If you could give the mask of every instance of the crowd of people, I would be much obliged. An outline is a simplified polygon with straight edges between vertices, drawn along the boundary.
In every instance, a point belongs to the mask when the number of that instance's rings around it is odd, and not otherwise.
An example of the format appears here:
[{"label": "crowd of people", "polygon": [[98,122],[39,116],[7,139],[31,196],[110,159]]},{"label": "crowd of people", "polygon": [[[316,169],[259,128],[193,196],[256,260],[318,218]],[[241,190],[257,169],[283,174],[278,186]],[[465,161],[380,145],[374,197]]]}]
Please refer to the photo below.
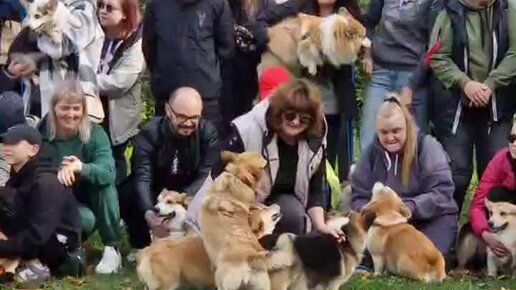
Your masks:
[{"label": "crowd of people", "polygon": [[[265,0],[147,0],[143,16],[137,0],[46,0],[56,27],[63,35],[62,42],[18,24],[29,16],[19,0],[7,0],[0,3],[0,229],[8,239],[0,241],[0,258],[31,260],[19,266],[16,275],[25,281],[50,276],[81,275],[84,268],[83,243],[97,230],[105,250],[95,269],[98,274],[118,273],[124,261],[119,251],[124,223],[132,250],[127,259],[133,260],[137,251],[151,244],[151,236],[167,236],[167,229],[152,208],[161,189],[180,191],[193,197],[187,216],[189,226],[197,228],[198,211],[207,187],[223,170],[219,157],[220,150],[261,152],[267,162],[264,186],[258,194],[261,203],[279,205],[283,216],[275,231],[299,234],[313,230],[339,237],[340,233],[326,225],[324,217],[334,193],[328,177],[334,171],[342,185],[351,185],[350,208],[359,210],[370,200],[374,183],[379,181],[396,191],[413,214],[409,222],[425,234],[448,259],[453,256],[460,212],[468,210],[473,232],[501,257],[509,253],[491,234],[487,225],[484,199],[492,189],[516,193],[516,130],[513,119],[516,108],[516,4],[515,0],[372,0],[363,14],[356,0],[290,0],[277,2]],[[300,12],[326,18],[343,6],[366,27],[373,46],[364,50],[360,64],[337,67],[325,63],[315,75],[292,76],[283,66],[268,68],[259,75],[256,69],[268,41],[266,28]],[[150,90],[154,103],[154,115],[142,125],[142,79],[146,69],[150,74]],[[369,78],[360,117],[356,91],[355,73],[361,69]],[[475,168],[480,181],[469,210],[462,206]],[[360,154],[355,162],[353,131],[358,126]],[[67,14],[75,16],[81,25],[75,26],[63,20]]]}]

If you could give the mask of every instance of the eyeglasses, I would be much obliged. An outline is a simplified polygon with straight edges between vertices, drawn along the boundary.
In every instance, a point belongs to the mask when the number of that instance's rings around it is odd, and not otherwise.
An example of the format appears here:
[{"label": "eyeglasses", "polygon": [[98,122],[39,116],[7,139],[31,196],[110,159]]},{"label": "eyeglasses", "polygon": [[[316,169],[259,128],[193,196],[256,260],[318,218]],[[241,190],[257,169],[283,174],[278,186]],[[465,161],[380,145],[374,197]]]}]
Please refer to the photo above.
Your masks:
[{"label": "eyeglasses", "polygon": [[171,105],[167,103],[166,105],[168,106],[170,110],[173,114],[174,115],[176,120],[179,124],[183,124],[187,122],[188,121],[194,122],[194,123],[200,120],[201,116],[199,115],[188,116],[180,113],[178,113],[173,109]]},{"label": "eyeglasses", "polygon": [[514,143],[516,140],[516,134],[510,134],[508,138],[509,143]]},{"label": "eyeglasses", "polygon": [[286,121],[291,122],[298,118],[300,123],[305,125],[309,125],[310,124],[312,120],[312,116],[310,114],[304,113],[300,113],[293,110],[288,110],[283,112],[283,117]]},{"label": "eyeglasses", "polygon": [[118,8],[116,8],[110,4],[107,4],[102,1],[98,1],[97,4],[98,9],[99,11],[105,8],[106,12],[110,13],[114,10],[118,10]]}]

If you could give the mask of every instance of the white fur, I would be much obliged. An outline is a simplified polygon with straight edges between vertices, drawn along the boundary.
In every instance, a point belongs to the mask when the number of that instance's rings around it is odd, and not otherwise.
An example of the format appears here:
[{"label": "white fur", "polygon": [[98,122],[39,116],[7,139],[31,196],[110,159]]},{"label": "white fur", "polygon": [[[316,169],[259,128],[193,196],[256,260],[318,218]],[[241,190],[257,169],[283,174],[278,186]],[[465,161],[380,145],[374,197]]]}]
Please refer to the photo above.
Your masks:
[{"label": "white fur", "polygon": [[[321,48],[322,52],[328,59],[330,63],[336,66],[339,66],[343,64],[350,64],[354,63],[358,56],[354,54],[344,53],[344,54],[338,51],[334,34],[335,28],[338,21],[344,21],[345,25],[349,25],[349,21],[344,17],[340,15],[334,14],[323,19],[320,26],[321,34]],[[354,44],[351,42],[347,45],[351,46]]]},{"label": "white fur", "polygon": [[[510,268],[512,275],[516,275],[516,224],[509,222],[508,227],[501,231],[493,233],[496,239],[506,247],[509,251],[511,256],[507,257],[499,258],[493,253],[489,247],[487,247],[487,270],[489,276],[498,276],[498,270],[502,268]],[[492,216],[491,216],[489,221],[497,227],[501,226],[498,222],[498,220]],[[509,204],[510,208],[515,206]]]},{"label": "white fur", "polygon": [[340,229],[344,226],[348,224],[350,220],[346,217],[337,217],[339,218],[332,219],[327,222],[328,227],[332,229]]},{"label": "white fur", "polygon": [[[50,0],[34,0],[34,2],[27,4],[27,17],[24,19],[23,24],[24,27],[28,27],[32,30],[38,33],[47,35],[51,38],[53,42],[57,43],[61,43],[63,36],[63,32],[56,22],[55,15],[46,8],[49,4]],[[67,18],[65,22],[67,22],[71,27],[76,29],[81,27],[81,23],[79,19],[70,13],[63,15]]]},{"label": "white fur", "polygon": [[371,40],[367,37],[365,37],[362,41],[361,45],[366,48],[370,48],[372,45],[372,44]]},{"label": "white fur", "polygon": [[[310,44],[308,48],[300,44],[297,48],[297,52],[299,61],[302,66],[308,69],[308,71],[311,75],[315,75],[317,72],[317,66],[322,65],[323,61],[319,50],[315,44]],[[307,41],[312,41],[310,40],[304,40]]]},{"label": "white fur", "polygon": [[372,191],[373,195],[374,196],[380,193],[381,193],[385,186],[380,182],[376,182],[373,187]]},{"label": "white fur", "polygon": [[159,203],[155,206],[158,210],[158,215],[162,216],[166,216],[172,214],[176,215],[166,223],[171,231],[180,231],[183,229],[186,218],[186,209],[182,205],[178,204],[171,204]]}]

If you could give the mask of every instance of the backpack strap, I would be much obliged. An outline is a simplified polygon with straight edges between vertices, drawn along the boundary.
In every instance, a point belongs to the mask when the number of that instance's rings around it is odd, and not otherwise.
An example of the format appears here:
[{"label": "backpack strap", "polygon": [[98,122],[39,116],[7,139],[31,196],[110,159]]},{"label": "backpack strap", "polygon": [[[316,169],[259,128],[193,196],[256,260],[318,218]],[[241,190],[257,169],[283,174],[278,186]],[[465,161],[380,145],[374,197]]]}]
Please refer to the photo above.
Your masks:
[{"label": "backpack strap", "polygon": [[508,0],[498,0],[495,7],[494,12],[493,19],[498,19],[497,23],[495,23],[494,33],[496,34],[497,46],[495,68],[504,57],[507,51],[509,46],[508,7]]}]

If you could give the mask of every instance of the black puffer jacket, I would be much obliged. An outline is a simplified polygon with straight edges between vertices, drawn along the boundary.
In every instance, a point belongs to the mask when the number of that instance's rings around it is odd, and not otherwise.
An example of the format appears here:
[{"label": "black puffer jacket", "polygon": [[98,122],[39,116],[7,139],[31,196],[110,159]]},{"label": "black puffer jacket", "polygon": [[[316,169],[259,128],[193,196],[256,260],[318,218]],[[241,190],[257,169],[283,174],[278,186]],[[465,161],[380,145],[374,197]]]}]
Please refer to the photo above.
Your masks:
[{"label": "black puffer jacket", "polygon": [[203,99],[214,99],[219,98],[222,84],[221,70],[226,61],[232,57],[234,46],[234,27],[230,9],[226,0],[152,0],[146,7],[143,28],[143,38],[142,48],[149,69],[151,73],[151,87],[155,98],[165,98],[174,90],[180,87],[189,86],[199,91]]},{"label": "black puffer jacket", "polygon": [[134,150],[132,160],[132,175],[131,179],[137,195],[139,210],[145,211],[153,207],[155,197],[164,188],[184,192],[193,196],[201,187],[218,157],[219,153],[219,146],[217,132],[215,128],[209,121],[201,120],[197,133],[185,138],[178,137],[170,128],[168,121],[165,117],[156,117],[149,121],[134,139]]},{"label": "black puffer jacket", "polygon": [[5,187],[0,187],[0,227],[10,240],[0,241],[0,258],[20,257],[33,258],[37,256],[42,246],[46,245],[53,235],[61,235],[66,237],[68,248],[73,249],[79,247],[81,226],[77,203],[71,189],[60,184],[56,175],[56,169],[51,166],[51,161],[37,158],[26,163],[18,173],[13,171]]}]

